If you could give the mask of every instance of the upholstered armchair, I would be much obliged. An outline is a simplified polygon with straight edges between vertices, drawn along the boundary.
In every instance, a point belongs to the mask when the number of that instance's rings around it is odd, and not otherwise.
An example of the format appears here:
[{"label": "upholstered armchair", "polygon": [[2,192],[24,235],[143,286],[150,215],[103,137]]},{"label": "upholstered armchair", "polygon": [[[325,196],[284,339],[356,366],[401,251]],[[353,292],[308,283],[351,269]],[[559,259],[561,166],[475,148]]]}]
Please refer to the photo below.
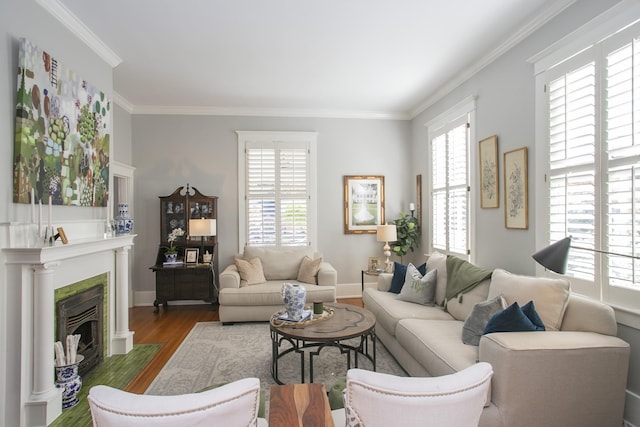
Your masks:
[{"label": "upholstered armchair", "polygon": [[94,427],[125,427],[152,426],[156,427],[183,426],[219,426],[232,427],[267,426],[266,420],[257,418],[259,406],[260,390],[260,381],[256,378],[246,378],[219,387],[199,393],[169,396],[138,395],[102,385],[91,388],[88,397]]},{"label": "upholstered armchair", "polygon": [[444,427],[477,427],[484,406],[487,400],[493,370],[490,364],[482,362],[453,374],[437,377],[401,377],[359,369],[350,369],[347,373],[347,380],[344,395],[345,408],[332,411],[336,427],[347,426],[386,427],[390,426],[417,427],[431,426]]}]

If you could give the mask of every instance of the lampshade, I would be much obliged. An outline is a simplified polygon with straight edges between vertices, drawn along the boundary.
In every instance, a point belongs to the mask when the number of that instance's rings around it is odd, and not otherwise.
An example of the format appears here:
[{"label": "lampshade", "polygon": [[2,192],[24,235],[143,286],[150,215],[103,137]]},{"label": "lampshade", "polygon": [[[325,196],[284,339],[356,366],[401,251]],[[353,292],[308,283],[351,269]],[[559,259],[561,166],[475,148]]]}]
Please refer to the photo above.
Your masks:
[{"label": "lampshade", "polygon": [[554,243],[533,254],[532,256],[534,260],[547,269],[560,274],[565,274],[567,267],[569,252],[571,241],[571,237],[569,236]]},{"label": "lampshade", "polygon": [[397,232],[395,224],[387,224],[385,225],[381,225],[377,226],[377,242],[393,242],[397,240]]},{"label": "lampshade", "polygon": [[215,236],[217,231],[216,219],[207,219],[204,218],[200,219],[189,219],[189,235],[194,237],[203,236],[201,237],[210,236]]}]

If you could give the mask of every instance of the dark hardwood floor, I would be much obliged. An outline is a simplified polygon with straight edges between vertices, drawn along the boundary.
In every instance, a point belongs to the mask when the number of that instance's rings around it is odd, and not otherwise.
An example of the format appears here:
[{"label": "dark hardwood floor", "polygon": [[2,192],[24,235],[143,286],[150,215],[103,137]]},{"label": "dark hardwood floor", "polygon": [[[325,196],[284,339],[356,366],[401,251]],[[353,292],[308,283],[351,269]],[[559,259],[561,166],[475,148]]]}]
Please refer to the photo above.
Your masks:
[{"label": "dark hardwood floor", "polygon": [[[136,307],[129,310],[130,330],[135,331],[134,338],[134,344],[161,343],[163,346],[140,374],[127,386],[126,391],[142,394],[182,342],[196,322],[219,321],[218,310],[213,311],[210,305],[198,305],[190,306],[170,305],[168,311],[161,307],[159,313],[154,313],[154,307]],[[339,299],[339,302],[363,307],[361,298]]]}]

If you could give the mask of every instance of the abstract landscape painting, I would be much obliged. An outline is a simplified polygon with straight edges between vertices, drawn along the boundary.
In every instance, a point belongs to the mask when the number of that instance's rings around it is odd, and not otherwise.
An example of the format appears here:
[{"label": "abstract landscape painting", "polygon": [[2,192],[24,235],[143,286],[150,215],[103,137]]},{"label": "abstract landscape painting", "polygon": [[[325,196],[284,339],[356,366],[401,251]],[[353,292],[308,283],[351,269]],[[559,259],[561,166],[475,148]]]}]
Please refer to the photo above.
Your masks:
[{"label": "abstract landscape painting", "polygon": [[25,39],[21,39],[19,48],[15,137],[14,142],[13,199],[14,203],[49,203],[50,197],[53,205],[98,206],[107,206],[109,190],[109,160],[111,101],[106,95],[84,80],[54,57]]}]

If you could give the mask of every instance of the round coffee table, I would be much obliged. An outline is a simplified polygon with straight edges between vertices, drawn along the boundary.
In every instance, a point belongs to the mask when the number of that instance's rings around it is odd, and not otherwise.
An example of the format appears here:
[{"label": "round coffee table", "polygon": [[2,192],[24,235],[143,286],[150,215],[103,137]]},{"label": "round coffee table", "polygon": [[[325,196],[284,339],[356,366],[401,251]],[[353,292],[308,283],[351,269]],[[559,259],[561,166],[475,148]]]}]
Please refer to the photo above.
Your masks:
[{"label": "round coffee table", "polygon": [[[305,383],[305,354],[308,354],[309,366],[309,382],[313,383],[313,365],[314,359],[325,347],[335,347],[339,349],[341,354],[346,354],[347,369],[351,369],[351,357],[354,356],[354,367],[358,368],[358,355],[362,355],[371,361],[374,372],[376,368],[376,345],[375,328],[376,320],[374,314],[363,308],[352,305],[339,303],[326,303],[324,315],[315,315],[311,319],[297,323],[279,321],[278,316],[283,312],[278,312],[273,315],[270,322],[272,345],[272,362],[271,371],[273,379],[279,384],[283,384],[278,375],[278,362],[284,355],[294,352],[300,354],[301,383]],[[354,338],[359,338],[356,344],[343,342]],[[369,345],[371,341],[371,351]]]}]

